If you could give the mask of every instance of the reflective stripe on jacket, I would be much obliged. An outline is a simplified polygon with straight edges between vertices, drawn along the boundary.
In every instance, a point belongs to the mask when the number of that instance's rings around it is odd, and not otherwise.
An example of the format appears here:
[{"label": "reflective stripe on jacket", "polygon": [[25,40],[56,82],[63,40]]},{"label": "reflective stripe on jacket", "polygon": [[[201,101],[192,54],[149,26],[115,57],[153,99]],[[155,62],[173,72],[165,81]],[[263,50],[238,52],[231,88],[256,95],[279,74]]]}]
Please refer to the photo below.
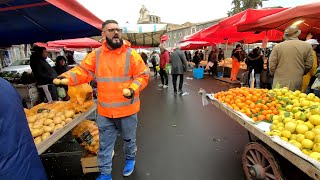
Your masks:
[{"label": "reflective stripe on jacket", "polygon": [[[103,116],[110,118],[117,118],[129,116],[136,113],[140,110],[140,103],[139,94],[147,85],[149,77],[149,72],[140,55],[134,50],[130,48],[128,43],[124,41],[124,45],[120,48],[113,50],[108,49],[104,42],[102,46],[88,54],[80,64],[80,65],[61,75],[69,78],[69,85],[76,85],[89,82],[95,78],[97,82],[98,100],[98,113]],[[130,100],[124,97],[122,91],[125,88],[131,88],[135,91],[135,95],[132,105]]]}]

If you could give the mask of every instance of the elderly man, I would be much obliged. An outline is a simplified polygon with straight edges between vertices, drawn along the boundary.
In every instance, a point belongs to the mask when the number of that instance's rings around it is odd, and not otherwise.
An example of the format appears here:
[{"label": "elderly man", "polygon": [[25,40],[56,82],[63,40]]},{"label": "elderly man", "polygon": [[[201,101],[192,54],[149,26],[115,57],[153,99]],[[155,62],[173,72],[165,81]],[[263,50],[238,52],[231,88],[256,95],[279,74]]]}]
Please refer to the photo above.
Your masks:
[{"label": "elderly man", "polygon": [[147,85],[149,77],[149,72],[144,62],[139,54],[134,50],[130,48],[130,44],[121,38],[122,29],[120,29],[118,23],[113,20],[106,20],[102,26],[102,35],[105,39],[101,47],[87,55],[80,65],[61,75],[61,78],[67,78],[70,86],[89,82],[95,78],[98,86],[98,117],[96,121],[99,129],[100,145],[98,153],[98,160],[99,168],[101,173],[97,180],[112,180],[111,174],[112,166],[112,154],[118,133],[121,133],[124,141],[124,148],[126,159],[126,163],[123,172],[123,176],[129,176],[134,171],[136,151],[136,130],[138,121],[137,114],[140,109],[140,100],[139,96],[141,92]]},{"label": "elderly man", "polygon": [[273,83],[273,87],[279,83],[281,87],[287,87],[293,91],[297,90],[301,90],[302,84],[303,76],[309,72],[313,65],[313,51],[311,46],[309,43],[299,40],[298,38],[301,32],[297,26],[289,26],[284,33],[284,37],[285,41],[279,44],[274,47],[270,56],[269,63],[269,67],[270,73],[274,78]]},{"label": "elderly man", "polygon": [[186,72],[188,64],[184,53],[180,50],[180,46],[177,46],[176,48],[170,55],[171,69],[172,79],[174,90],[174,95],[178,94],[177,93],[177,89],[176,84],[178,76],[179,76],[179,93],[180,95],[183,94],[182,88],[183,84],[183,76],[184,72]]}]

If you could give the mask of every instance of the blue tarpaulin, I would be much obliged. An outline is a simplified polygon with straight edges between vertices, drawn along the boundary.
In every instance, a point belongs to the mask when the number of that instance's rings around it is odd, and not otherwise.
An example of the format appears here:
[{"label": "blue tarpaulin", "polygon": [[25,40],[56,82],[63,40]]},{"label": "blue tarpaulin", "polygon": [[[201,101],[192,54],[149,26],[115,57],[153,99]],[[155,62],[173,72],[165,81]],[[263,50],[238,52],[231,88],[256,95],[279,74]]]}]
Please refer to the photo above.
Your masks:
[{"label": "blue tarpaulin", "polygon": [[67,39],[93,36],[101,34],[100,28],[102,21],[95,16],[75,0],[46,0],[48,1],[40,0],[0,0],[0,46],[8,46],[18,44],[22,44],[38,42],[46,42],[52,40]]}]

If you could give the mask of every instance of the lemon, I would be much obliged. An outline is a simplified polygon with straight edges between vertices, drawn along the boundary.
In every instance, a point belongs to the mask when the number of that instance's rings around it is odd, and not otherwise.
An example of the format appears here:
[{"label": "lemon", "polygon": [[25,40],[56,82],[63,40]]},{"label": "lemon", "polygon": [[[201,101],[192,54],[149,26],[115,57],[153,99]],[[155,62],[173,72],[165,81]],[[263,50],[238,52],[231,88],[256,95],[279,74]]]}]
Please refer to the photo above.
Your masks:
[{"label": "lemon", "polygon": [[320,160],[320,153],[316,152],[312,152],[312,154],[311,152],[309,156],[314,159],[318,161]]},{"label": "lemon", "polygon": [[320,154],[320,143],[315,143],[317,144],[314,144],[312,151],[315,152],[319,152]]},{"label": "lemon", "polygon": [[308,128],[310,130],[314,128],[314,125],[309,121],[305,122],[304,121],[304,126],[305,124]]},{"label": "lemon", "polygon": [[292,122],[289,122],[285,124],[285,129],[290,131],[291,133],[295,132],[296,126],[297,126],[296,123]]},{"label": "lemon", "polygon": [[280,137],[281,136],[281,132],[278,130],[272,130],[270,134],[272,135],[270,136],[279,136]]},{"label": "lemon", "polygon": [[305,101],[301,101],[300,104],[300,105],[304,107],[308,107],[310,104],[311,103],[307,100],[303,100]]},{"label": "lemon", "polygon": [[302,144],[298,142],[294,142],[293,145],[297,147],[301,150],[303,148]]},{"label": "lemon", "polygon": [[302,149],[302,152],[307,155],[309,156],[312,152],[312,150],[308,149]]},{"label": "lemon", "polygon": [[309,117],[309,121],[314,125],[320,125],[320,115],[316,114],[317,115],[312,115]]},{"label": "lemon", "polygon": [[308,126],[303,124],[299,124],[298,126],[297,124],[296,131],[300,134],[305,134],[308,130]]},{"label": "lemon", "polygon": [[313,128],[312,131],[313,133],[314,131],[315,135],[320,135],[320,129],[316,128]]},{"label": "lemon", "polygon": [[275,125],[271,125],[270,128],[271,131],[277,129],[277,126]]},{"label": "lemon", "polygon": [[289,140],[290,145],[291,144],[293,144],[298,141],[295,140]]},{"label": "lemon", "polygon": [[294,104],[293,102],[293,107],[300,107],[300,103],[299,102],[295,102]]},{"label": "lemon", "polygon": [[279,116],[275,115],[276,116],[277,116],[275,121],[274,119],[274,115],[273,118],[273,122],[271,123],[276,124],[280,123],[279,122],[277,119],[279,118],[277,117]]},{"label": "lemon", "polygon": [[304,121],[300,120],[296,120],[297,125],[301,125],[304,124]]},{"label": "lemon", "polygon": [[282,137],[289,138],[291,137],[291,132],[288,130],[283,130],[281,133]]},{"label": "lemon", "polygon": [[297,137],[296,141],[299,142],[303,142],[301,141],[305,139],[305,136],[301,134],[298,134]]},{"label": "lemon", "polygon": [[281,137],[281,139],[287,142],[289,141],[288,138],[284,137]]},{"label": "lemon", "polygon": [[316,135],[314,139],[314,143],[320,143],[320,135],[318,135],[320,134]]},{"label": "lemon", "polygon": [[309,139],[305,139],[301,141],[301,144],[304,149],[312,149],[314,145],[313,141],[312,141]]},{"label": "lemon", "polygon": [[297,139],[297,135],[295,134],[291,134],[290,140],[296,140]]},{"label": "lemon", "polygon": [[278,122],[276,126],[279,127],[284,127],[285,125],[281,122],[279,122],[279,124]]},{"label": "lemon", "polygon": [[309,139],[309,140],[313,141],[315,137],[315,133],[311,131],[307,131],[305,134],[305,139]]}]

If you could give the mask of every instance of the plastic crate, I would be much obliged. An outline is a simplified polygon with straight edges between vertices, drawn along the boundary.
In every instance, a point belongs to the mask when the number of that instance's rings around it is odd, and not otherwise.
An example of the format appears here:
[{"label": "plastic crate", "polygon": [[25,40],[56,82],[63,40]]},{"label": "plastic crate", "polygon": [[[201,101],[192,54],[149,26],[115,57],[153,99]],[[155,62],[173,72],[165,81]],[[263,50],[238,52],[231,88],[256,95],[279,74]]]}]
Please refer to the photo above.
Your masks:
[{"label": "plastic crate", "polygon": [[204,69],[202,68],[194,68],[193,70],[193,74],[195,79],[202,79],[204,75]]},{"label": "plastic crate", "polygon": [[20,84],[13,84],[13,85],[16,89],[22,98],[23,99],[27,100],[32,101],[39,99],[39,93],[37,88],[35,84],[26,84],[28,85]]}]

